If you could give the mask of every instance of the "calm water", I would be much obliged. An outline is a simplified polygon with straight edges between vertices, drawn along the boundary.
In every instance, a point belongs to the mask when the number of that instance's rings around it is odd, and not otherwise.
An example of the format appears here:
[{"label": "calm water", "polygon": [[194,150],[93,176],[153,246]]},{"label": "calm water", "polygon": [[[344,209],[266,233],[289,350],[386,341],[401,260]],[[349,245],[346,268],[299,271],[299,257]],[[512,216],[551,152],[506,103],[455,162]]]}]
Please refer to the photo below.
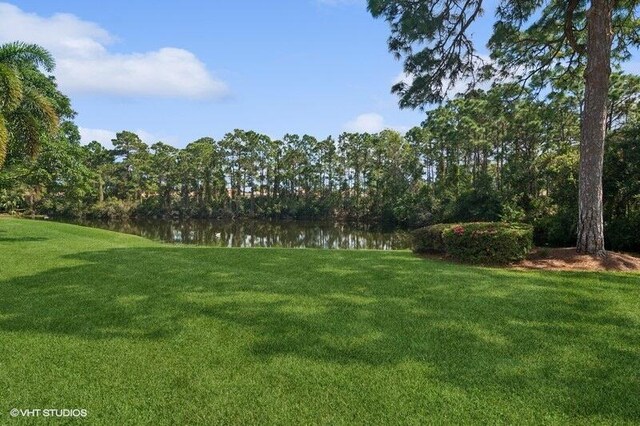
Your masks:
[{"label": "calm water", "polygon": [[377,249],[381,250],[406,249],[410,247],[410,240],[408,232],[400,230],[387,231],[361,228],[343,224],[319,222],[285,221],[237,221],[233,222],[204,220],[151,220],[117,221],[84,220],[71,222],[81,225],[95,227],[142,236],[151,239],[172,243],[193,244],[224,247],[277,247],[300,248],[351,249]]}]

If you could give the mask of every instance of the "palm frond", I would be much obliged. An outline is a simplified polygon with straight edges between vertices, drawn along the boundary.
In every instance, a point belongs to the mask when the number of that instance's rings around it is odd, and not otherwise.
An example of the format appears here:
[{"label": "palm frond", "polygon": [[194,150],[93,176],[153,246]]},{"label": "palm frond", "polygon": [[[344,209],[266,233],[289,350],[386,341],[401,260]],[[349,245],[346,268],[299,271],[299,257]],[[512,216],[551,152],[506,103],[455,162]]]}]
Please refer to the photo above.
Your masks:
[{"label": "palm frond", "polygon": [[70,102],[69,98],[62,94],[58,89],[54,78],[50,76],[45,75],[37,69],[32,67],[26,67],[20,70],[22,80],[24,87],[29,86],[39,93],[46,97],[51,103],[60,117],[71,118],[75,117],[75,113],[71,108]]},{"label": "palm frond", "polygon": [[48,98],[31,87],[25,87],[23,100],[17,108],[7,115],[10,125],[10,132],[12,143],[22,147],[20,150],[28,156],[32,158],[36,156],[45,137],[54,133],[58,129],[59,119],[54,106]]},{"label": "palm frond", "polygon": [[12,153],[15,146],[18,152],[23,154],[27,157],[34,158],[40,150],[42,139],[45,133],[42,124],[33,114],[22,107],[12,112],[8,119],[8,129],[10,132],[10,140],[12,147]]},{"label": "palm frond", "polygon": [[51,53],[39,45],[17,41],[0,45],[0,63],[12,63],[21,65],[28,64],[32,64],[39,67],[43,67],[47,72],[51,72],[55,67],[55,61]]},{"label": "palm frond", "polygon": [[5,121],[1,114],[0,116],[0,169],[2,169],[4,163],[7,155],[9,139],[9,133],[5,123]]},{"label": "palm frond", "polygon": [[23,100],[19,108],[25,111],[28,115],[38,119],[38,121],[42,123],[46,129],[52,132],[56,129],[59,123],[59,118],[54,105],[47,97],[38,91],[30,87],[25,87],[23,91],[24,95]]},{"label": "palm frond", "polygon": [[18,73],[14,68],[6,64],[0,63],[0,110],[6,111],[10,111],[16,108],[21,103],[23,94],[22,90],[23,86]]},{"label": "palm frond", "polygon": [[58,92],[54,78],[45,74],[41,70],[52,71],[55,65],[52,55],[45,49],[37,45],[18,41],[0,45],[0,166],[4,162],[10,147],[12,155],[14,148],[31,157],[36,155],[44,139],[57,131],[60,118],[58,114],[69,115],[73,113],[68,104],[68,99]]},{"label": "palm frond", "polygon": [[23,122],[24,123],[23,130],[23,141],[25,144],[25,151],[30,158],[35,158],[39,151],[41,146],[43,133],[42,132],[37,119],[32,115],[25,115]]}]

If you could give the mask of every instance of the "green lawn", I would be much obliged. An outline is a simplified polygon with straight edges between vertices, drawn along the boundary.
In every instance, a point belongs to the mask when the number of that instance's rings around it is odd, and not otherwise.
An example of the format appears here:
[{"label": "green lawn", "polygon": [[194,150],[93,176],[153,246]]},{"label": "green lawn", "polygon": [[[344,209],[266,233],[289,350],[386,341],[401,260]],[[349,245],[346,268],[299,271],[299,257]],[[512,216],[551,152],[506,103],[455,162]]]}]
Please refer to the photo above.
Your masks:
[{"label": "green lawn", "polygon": [[509,423],[513,424],[640,423],[640,275],[597,273],[523,272],[456,265],[421,259],[408,252],[330,251],[303,249],[238,249],[170,246],[127,235],[70,225],[0,218],[0,424],[44,424],[48,419],[9,418],[10,408],[86,408],[90,424],[374,424]]}]

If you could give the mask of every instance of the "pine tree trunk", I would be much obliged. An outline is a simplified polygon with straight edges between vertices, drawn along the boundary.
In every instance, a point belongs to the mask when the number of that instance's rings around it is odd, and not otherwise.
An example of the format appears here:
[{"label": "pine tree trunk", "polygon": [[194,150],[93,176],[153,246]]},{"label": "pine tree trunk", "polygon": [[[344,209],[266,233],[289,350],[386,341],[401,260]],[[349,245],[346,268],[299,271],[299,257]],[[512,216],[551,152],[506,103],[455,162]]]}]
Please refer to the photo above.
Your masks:
[{"label": "pine tree trunk", "polygon": [[103,176],[99,176],[99,181],[98,196],[98,200],[101,204],[104,200],[104,181],[102,177]]},{"label": "pine tree trunk", "polygon": [[591,7],[588,13],[587,59],[585,74],[585,97],[581,131],[579,182],[579,210],[577,252],[602,256],[606,255],[604,246],[602,182],[604,146],[606,132],[608,88],[611,70],[610,65],[612,37],[612,12],[609,0],[592,0]]}]

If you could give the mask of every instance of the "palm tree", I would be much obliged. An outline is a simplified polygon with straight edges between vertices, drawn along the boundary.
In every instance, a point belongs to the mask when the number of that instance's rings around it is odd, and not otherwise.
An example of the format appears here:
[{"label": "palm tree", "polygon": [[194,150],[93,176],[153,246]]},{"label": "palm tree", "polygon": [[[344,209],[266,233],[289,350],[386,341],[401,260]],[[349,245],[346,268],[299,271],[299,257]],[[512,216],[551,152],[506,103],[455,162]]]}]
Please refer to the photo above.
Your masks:
[{"label": "palm tree", "polygon": [[56,98],[61,98],[61,94],[57,90],[54,80],[42,73],[41,68],[50,73],[56,65],[52,56],[47,50],[37,45],[20,42],[14,42],[0,45],[0,169],[4,163],[10,144],[14,144],[19,151],[33,157],[37,152],[43,137],[54,130],[59,122],[59,116],[57,111],[58,103]]}]

